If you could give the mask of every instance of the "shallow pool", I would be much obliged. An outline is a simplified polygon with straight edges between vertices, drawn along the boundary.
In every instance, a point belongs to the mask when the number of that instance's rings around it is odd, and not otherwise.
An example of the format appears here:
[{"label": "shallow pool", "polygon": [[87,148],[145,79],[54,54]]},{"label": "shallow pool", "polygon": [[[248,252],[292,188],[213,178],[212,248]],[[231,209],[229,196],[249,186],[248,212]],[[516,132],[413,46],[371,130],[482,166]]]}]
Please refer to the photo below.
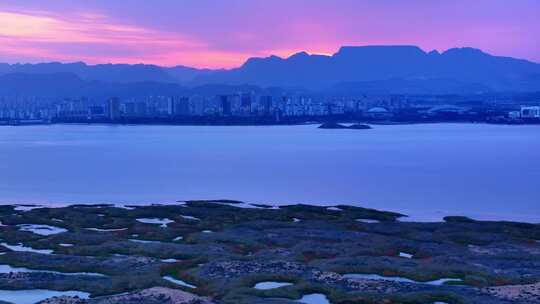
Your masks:
[{"label": "shallow pool", "polygon": [[174,278],[170,276],[164,276],[163,279],[169,281],[178,285],[193,289],[197,287],[196,286],[183,281],[179,279]]},{"label": "shallow pool", "polygon": [[327,295],[316,293],[312,294],[308,294],[303,296],[298,302],[302,303],[311,304],[330,304],[330,302],[326,296]]},{"label": "shallow pool", "polygon": [[294,284],[287,282],[281,282],[267,281],[265,282],[260,282],[254,285],[254,288],[257,289],[262,290],[266,290],[278,288],[288,286],[290,286]]},{"label": "shallow pool", "polygon": [[31,269],[23,267],[13,267],[9,265],[5,264],[0,264],[0,273],[36,273],[34,272],[43,273],[49,273],[63,275],[70,275],[93,276],[97,276],[104,277],[105,275],[100,273],[82,272],[61,272],[57,271],[45,270]]},{"label": "shallow pool", "polygon": [[0,243],[0,245],[9,249],[13,251],[24,252],[31,252],[43,254],[52,254],[54,251],[50,249],[35,249],[31,247],[27,247],[20,243],[17,245],[10,245],[6,243]]},{"label": "shallow pool", "polygon": [[380,280],[390,281],[397,282],[412,283],[421,284],[436,285],[436,286],[445,284],[447,282],[462,282],[462,279],[448,278],[443,278],[431,281],[424,282],[412,280],[407,278],[394,276],[382,276],[375,274],[356,274],[344,274],[343,277],[349,279]]},{"label": "shallow pool", "polygon": [[135,219],[139,222],[149,224],[157,224],[161,226],[159,227],[165,228],[169,225],[168,224],[175,222],[174,221],[167,218],[160,219],[158,218],[137,218],[139,219]]},{"label": "shallow pool", "polygon": [[78,291],[61,291],[47,290],[35,289],[33,290],[0,290],[0,298],[1,300],[16,304],[33,304],[40,301],[53,297],[64,296],[77,296],[83,299],[88,299],[89,293],[82,292]]},{"label": "shallow pool", "polygon": [[39,235],[46,236],[63,233],[63,232],[67,232],[67,229],[62,228],[53,226],[46,225],[32,224],[20,224],[22,225],[18,225],[19,229],[19,230],[24,231],[31,232]]}]

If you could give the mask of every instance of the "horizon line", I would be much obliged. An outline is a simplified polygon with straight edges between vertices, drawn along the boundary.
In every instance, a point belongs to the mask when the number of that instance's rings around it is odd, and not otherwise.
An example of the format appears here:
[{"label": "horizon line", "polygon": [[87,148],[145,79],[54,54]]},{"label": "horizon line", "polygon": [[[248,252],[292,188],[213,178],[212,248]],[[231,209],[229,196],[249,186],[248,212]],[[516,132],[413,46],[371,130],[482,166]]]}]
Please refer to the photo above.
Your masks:
[{"label": "horizon line", "polygon": [[133,63],[118,61],[120,62],[93,62],[81,60],[70,61],[58,60],[47,61],[7,62],[0,62],[0,64],[17,65],[27,65],[50,64],[56,63],[63,64],[76,64],[81,63],[87,66],[112,65],[138,65],[153,66],[163,68],[185,67],[200,70],[228,70],[240,68],[251,59],[263,59],[275,57],[282,59],[288,59],[298,54],[305,53],[311,56],[324,56],[331,57],[337,54],[343,48],[380,47],[415,47],[427,54],[434,52],[441,54],[443,54],[450,50],[457,49],[472,49],[480,51],[491,56],[511,58],[530,62],[536,64],[540,64],[540,62],[531,59],[514,57],[505,55],[496,55],[487,52],[482,49],[470,46],[459,46],[448,48],[445,50],[440,50],[435,48],[429,51],[418,45],[412,44],[369,44],[365,45],[343,45],[337,48],[337,50],[333,52],[309,51],[305,50],[292,52],[285,56],[272,54],[265,56],[251,56],[244,59],[241,65],[230,67],[200,67],[196,65],[175,64],[173,65],[164,65],[146,62],[131,62]]}]

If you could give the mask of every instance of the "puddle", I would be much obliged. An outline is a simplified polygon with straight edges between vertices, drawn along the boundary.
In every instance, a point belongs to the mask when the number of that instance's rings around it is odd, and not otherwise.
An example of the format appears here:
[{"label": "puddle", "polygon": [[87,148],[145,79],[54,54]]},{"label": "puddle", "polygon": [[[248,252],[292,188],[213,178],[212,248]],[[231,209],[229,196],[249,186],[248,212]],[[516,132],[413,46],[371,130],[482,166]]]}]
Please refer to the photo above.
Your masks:
[{"label": "puddle", "polygon": [[399,222],[412,223],[438,223],[445,222],[443,218],[444,217],[431,217],[427,218],[419,216],[402,216],[404,217],[400,217],[397,219]]},{"label": "puddle", "polygon": [[200,218],[194,217],[195,216],[180,215],[182,218],[190,220],[195,220],[200,221]]},{"label": "puddle", "polygon": [[356,219],[357,222],[368,223],[368,224],[375,223],[380,223],[380,221],[378,220],[371,219],[367,219],[359,218],[361,219]]},{"label": "puddle", "polygon": [[7,273],[14,272],[12,273],[29,272],[36,272],[36,271],[21,267],[13,267],[9,265],[1,265],[0,263],[0,273]]},{"label": "puddle", "polygon": [[75,244],[65,243],[60,243],[59,246],[64,247],[73,247],[74,245]]},{"label": "puddle", "polygon": [[266,290],[278,288],[286,286],[290,286],[294,284],[287,282],[279,282],[267,281],[265,282],[260,282],[256,284],[255,284],[253,288],[260,290]]},{"label": "puddle", "polygon": [[18,205],[13,209],[16,211],[21,211],[26,212],[31,210],[40,208],[44,208],[46,206],[36,205]]},{"label": "puddle", "polygon": [[60,291],[37,289],[31,290],[0,290],[0,299],[15,304],[33,304],[52,297],[67,296],[77,296],[83,299],[89,299],[89,293],[82,292],[78,291]]},{"label": "puddle", "polygon": [[327,295],[316,293],[312,294],[308,294],[303,296],[298,302],[302,303],[311,304],[330,304],[330,302],[326,296]]},{"label": "puddle", "polygon": [[0,245],[9,249],[13,251],[22,252],[31,252],[43,254],[52,254],[53,252],[53,250],[49,249],[34,249],[30,247],[23,246],[21,242],[17,245],[10,245],[6,243],[0,243]]},{"label": "puddle", "polygon": [[117,204],[113,206],[116,208],[129,210],[133,210],[136,208],[133,206],[124,205],[120,204]]},{"label": "puddle", "polygon": [[411,259],[413,256],[413,254],[411,254],[403,252],[399,252],[399,257],[401,257]]},{"label": "puddle", "polygon": [[173,241],[178,241],[183,240],[183,236],[179,236],[175,238],[174,237]]},{"label": "puddle", "polygon": [[437,280],[426,282],[424,284],[434,285],[441,286],[439,285],[443,285],[447,282],[464,282],[460,279],[448,278],[442,278]]},{"label": "puddle", "polygon": [[178,279],[176,279],[170,276],[164,276],[163,279],[169,281],[178,285],[193,289],[197,288],[196,287],[196,286],[190,284]]},{"label": "puddle", "polygon": [[301,220],[297,218],[293,218],[293,222],[296,222],[294,223],[299,222],[301,221]]},{"label": "puddle", "polygon": [[128,241],[137,243],[148,244],[162,244],[162,242],[158,241],[145,240],[133,239],[128,239]]},{"label": "puddle", "polygon": [[137,218],[139,219],[135,219],[139,222],[147,224],[159,224],[161,228],[166,228],[168,224],[173,223],[174,221],[167,218],[162,219],[156,218]]},{"label": "puddle", "polygon": [[68,273],[56,271],[44,270],[31,269],[23,267],[13,267],[9,265],[4,264],[0,264],[0,273],[47,273],[65,275],[69,275],[94,276],[105,277],[106,275],[98,273],[80,272],[72,273]]},{"label": "puddle", "polygon": [[213,231],[209,230],[203,230],[202,233],[215,233]]},{"label": "puddle", "polygon": [[161,262],[168,263],[173,263],[178,262],[178,260],[173,258],[168,258],[170,259],[161,259]]},{"label": "puddle", "polygon": [[213,202],[213,203],[230,206],[233,207],[248,209],[265,209],[263,208],[249,203],[241,202],[235,203],[221,202]]},{"label": "puddle", "polygon": [[90,231],[103,232],[110,232],[123,231],[129,229],[127,228],[120,228],[110,229],[94,228],[83,228]]},{"label": "puddle", "polygon": [[445,284],[447,282],[462,282],[462,280],[460,279],[447,278],[443,278],[436,280],[424,282],[416,281],[407,278],[401,277],[396,277],[382,276],[375,274],[345,274],[342,278],[352,279],[377,280],[381,280],[397,282],[409,283],[420,284],[435,285],[437,286]]},{"label": "puddle", "polygon": [[67,232],[68,230],[63,228],[52,226],[47,225],[31,224],[22,224],[20,225],[16,225],[18,226],[20,231],[25,231],[44,236],[46,236]]}]

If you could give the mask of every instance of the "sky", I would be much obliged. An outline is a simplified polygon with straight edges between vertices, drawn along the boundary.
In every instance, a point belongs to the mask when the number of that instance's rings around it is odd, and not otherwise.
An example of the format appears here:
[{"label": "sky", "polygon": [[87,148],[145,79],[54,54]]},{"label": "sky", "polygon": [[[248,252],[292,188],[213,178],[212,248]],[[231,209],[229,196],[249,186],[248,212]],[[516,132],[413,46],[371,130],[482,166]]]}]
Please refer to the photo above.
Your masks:
[{"label": "sky", "polygon": [[540,62],[540,0],[345,0],[142,0],[57,0],[53,1],[35,0],[1,0],[0,5],[0,62],[16,63],[57,61],[66,62],[83,61],[91,64],[104,63],[143,63],[167,66],[184,65],[202,68],[229,68],[239,66],[248,58],[275,55],[286,57],[300,51],[319,54],[333,54],[343,45],[416,45],[427,51],[435,49],[442,51],[455,47],[475,47],[495,55],[510,56]]}]

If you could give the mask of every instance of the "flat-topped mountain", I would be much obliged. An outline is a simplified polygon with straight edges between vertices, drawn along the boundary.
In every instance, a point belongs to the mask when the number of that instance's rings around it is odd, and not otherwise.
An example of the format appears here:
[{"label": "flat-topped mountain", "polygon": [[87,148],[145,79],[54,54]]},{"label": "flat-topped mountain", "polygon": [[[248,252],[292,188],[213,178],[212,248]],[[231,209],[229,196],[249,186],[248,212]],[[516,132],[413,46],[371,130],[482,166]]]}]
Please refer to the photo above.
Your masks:
[{"label": "flat-topped mountain", "polygon": [[507,91],[532,91],[540,89],[540,64],[514,58],[493,56],[474,48],[454,48],[441,53],[436,51],[426,52],[415,46],[366,46],[364,47],[343,47],[336,53],[330,56],[324,55],[310,55],[304,52],[298,53],[286,58],[272,56],[264,58],[252,58],[239,68],[214,73],[199,77],[197,81],[205,83],[209,82],[233,84],[238,83],[247,83],[264,86],[297,86],[311,88],[329,87],[344,83],[387,82],[425,82],[428,87],[432,82],[446,83],[456,91],[455,83],[460,83],[464,86],[475,86],[484,90]]},{"label": "flat-topped mountain", "polygon": [[529,92],[540,91],[540,64],[525,60],[491,55],[475,48],[453,48],[441,53],[437,51],[427,52],[415,46],[345,46],[333,55],[319,55],[300,52],[287,58],[272,56],[261,58],[250,58],[239,68],[217,70],[201,69],[183,66],[168,67],[140,64],[108,64],[90,65],[80,62],[72,63],[0,64],[0,76],[15,74],[30,74],[51,75],[48,81],[54,83],[55,77],[69,73],[85,81],[98,81],[108,83],[137,83],[141,82],[172,83],[193,86],[212,84],[229,85],[251,85],[265,87],[301,88],[345,94],[358,91],[370,93],[441,94],[471,94],[497,91],[502,92],[506,91]]}]

